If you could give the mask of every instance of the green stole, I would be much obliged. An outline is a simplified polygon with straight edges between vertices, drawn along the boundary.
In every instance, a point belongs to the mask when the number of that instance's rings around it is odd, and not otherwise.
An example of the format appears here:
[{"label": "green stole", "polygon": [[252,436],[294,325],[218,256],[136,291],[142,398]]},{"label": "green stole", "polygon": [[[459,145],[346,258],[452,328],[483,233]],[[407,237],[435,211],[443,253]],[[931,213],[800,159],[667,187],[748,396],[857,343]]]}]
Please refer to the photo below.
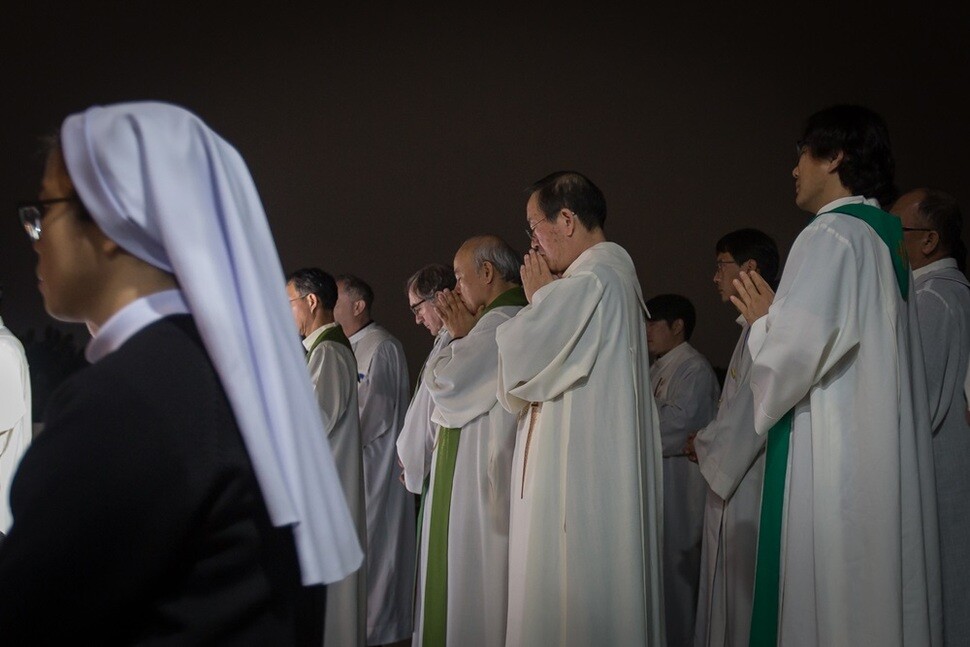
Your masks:
[{"label": "green stole", "polygon": [[321,333],[314,341],[306,352],[306,359],[308,363],[313,351],[323,342],[328,341],[342,344],[353,352],[352,346],[349,340],[344,333],[340,325],[338,324]]},{"label": "green stole", "polygon": [[[424,597],[423,647],[441,647],[446,646],[448,574],[448,534],[451,500],[460,433],[461,429],[439,427],[435,450],[435,463],[431,501],[431,511]],[[483,315],[493,309],[504,306],[524,306],[528,304],[522,287],[515,287],[501,294],[485,307]]]},{"label": "green stole", "polygon": [[[794,407],[780,419],[768,432],[760,521],[750,639],[749,647],[775,647],[777,643],[780,572],[780,551],[790,436],[794,412]],[[825,213],[839,213],[860,219],[870,226],[886,245],[890,253],[899,289],[904,302],[908,297],[910,271],[903,243],[903,232],[900,219],[873,206],[857,203],[842,206]]]}]

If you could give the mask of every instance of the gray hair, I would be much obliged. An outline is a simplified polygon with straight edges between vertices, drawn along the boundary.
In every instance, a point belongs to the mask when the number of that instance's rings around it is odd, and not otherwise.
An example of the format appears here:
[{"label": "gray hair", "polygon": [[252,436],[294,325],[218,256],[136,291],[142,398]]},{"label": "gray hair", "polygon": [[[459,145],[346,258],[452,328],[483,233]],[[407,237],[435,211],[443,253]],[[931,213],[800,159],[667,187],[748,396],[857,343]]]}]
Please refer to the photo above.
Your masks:
[{"label": "gray hair", "polygon": [[466,241],[464,245],[475,244],[473,256],[477,270],[481,270],[486,262],[491,263],[501,278],[508,282],[521,284],[520,271],[522,263],[522,257],[506,242],[498,236],[489,235],[485,236],[477,236]]},{"label": "gray hair", "polygon": [[425,300],[433,299],[436,293],[446,289],[453,290],[457,284],[452,267],[436,263],[424,266],[412,275],[406,283],[406,290]]}]

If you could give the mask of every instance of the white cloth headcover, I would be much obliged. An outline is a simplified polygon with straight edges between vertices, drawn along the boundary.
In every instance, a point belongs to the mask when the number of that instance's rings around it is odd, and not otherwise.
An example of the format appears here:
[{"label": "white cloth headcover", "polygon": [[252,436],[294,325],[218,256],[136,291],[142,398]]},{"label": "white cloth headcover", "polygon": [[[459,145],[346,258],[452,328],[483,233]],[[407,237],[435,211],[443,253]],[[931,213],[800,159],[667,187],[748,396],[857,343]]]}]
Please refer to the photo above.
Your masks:
[{"label": "white cloth headcover", "polygon": [[285,279],[261,202],[248,169],[238,152],[194,115],[178,106],[151,102],[94,107],[66,118],[61,130],[63,155],[78,195],[104,233],[133,255],[176,276],[232,406],[274,526],[292,525],[304,584],[337,582],[361,565],[362,553],[329,448],[284,290]]}]

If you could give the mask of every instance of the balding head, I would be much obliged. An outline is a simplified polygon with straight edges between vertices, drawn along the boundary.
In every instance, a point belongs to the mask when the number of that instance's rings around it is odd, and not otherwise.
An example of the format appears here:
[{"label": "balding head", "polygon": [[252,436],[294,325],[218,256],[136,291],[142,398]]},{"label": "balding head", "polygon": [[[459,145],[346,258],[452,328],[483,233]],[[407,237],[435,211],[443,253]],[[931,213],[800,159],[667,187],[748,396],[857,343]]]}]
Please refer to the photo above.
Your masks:
[{"label": "balding head", "polygon": [[486,305],[504,292],[520,283],[519,272],[521,264],[519,255],[502,239],[496,236],[487,235],[470,238],[464,242],[455,255],[454,266],[457,288],[465,305],[473,312]]},{"label": "balding head", "polygon": [[954,257],[962,271],[964,267],[966,252],[962,239],[962,216],[955,198],[944,192],[935,189],[919,188],[903,194],[896,202],[891,211],[901,219],[904,230],[904,241],[911,266],[915,270],[947,257]]}]

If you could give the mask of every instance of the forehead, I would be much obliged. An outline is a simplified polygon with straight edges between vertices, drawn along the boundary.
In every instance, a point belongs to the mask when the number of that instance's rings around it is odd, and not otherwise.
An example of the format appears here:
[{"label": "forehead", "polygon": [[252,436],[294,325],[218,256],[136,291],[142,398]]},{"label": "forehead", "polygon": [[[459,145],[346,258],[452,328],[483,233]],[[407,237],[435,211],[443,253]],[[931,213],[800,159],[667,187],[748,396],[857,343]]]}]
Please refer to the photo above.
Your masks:
[{"label": "forehead", "polygon": [[531,219],[537,217],[545,217],[545,214],[540,210],[538,199],[538,193],[536,192],[530,196],[526,206],[527,215],[527,219]]},{"label": "forehead", "polygon": [[298,296],[298,293],[293,282],[291,281],[286,284],[285,288],[288,295],[293,296]]},{"label": "forehead", "polygon": [[912,191],[900,197],[891,210],[894,214],[898,216],[904,221],[912,222],[912,221],[920,218],[919,206],[924,196],[923,191]]},{"label": "forehead", "polygon": [[718,252],[716,255],[716,259],[722,261],[735,261],[733,255],[728,252]]}]

